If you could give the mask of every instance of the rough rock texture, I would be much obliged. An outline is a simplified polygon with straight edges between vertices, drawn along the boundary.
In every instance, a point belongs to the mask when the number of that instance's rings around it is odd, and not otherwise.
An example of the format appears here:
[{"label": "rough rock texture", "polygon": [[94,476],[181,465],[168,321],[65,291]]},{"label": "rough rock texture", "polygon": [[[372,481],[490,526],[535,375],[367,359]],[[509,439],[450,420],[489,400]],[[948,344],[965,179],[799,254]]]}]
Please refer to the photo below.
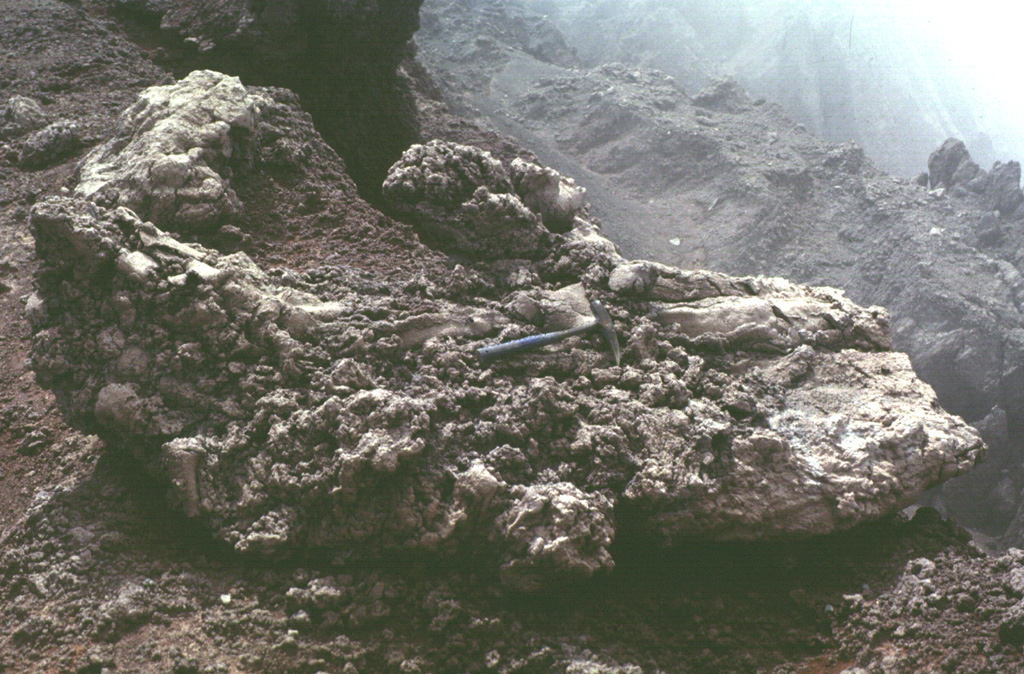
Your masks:
[{"label": "rough rock texture", "polygon": [[383,186],[383,198],[392,212],[417,224],[428,240],[443,248],[474,257],[534,257],[543,253],[547,243],[547,232],[539,212],[546,184],[521,185],[524,192],[533,195],[534,210],[529,209],[515,192],[507,169],[489,153],[474,147],[436,141],[412,146],[391,169]]},{"label": "rough rock texture", "polygon": [[230,183],[233,173],[250,167],[260,99],[247,93],[238,78],[209,71],[196,71],[175,84],[147,89],[135,104],[122,113],[115,136],[89,153],[82,163],[76,195],[130,208],[143,217],[174,231],[211,229],[230,221],[242,207]]},{"label": "rough rock texture", "polygon": [[[972,161],[961,142],[949,142],[932,163],[932,191],[880,172],[857,144],[832,145],[821,141],[771,103],[722,88],[723,104],[714,109],[696,105],[675,80],[658,71],[612,63],[570,68],[536,59],[524,51],[508,27],[535,4],[515,1],[490,12],[483,4],[432,0],[425,9],[424,30],[416,38],[445,95],[458,102],[463,113],[520,138],[560,171],[573,175],[588,187],[588,211],[627,255],[687,268],[784,277],[797,282],[842,288],[856,303],[885,306],[891,313],[895,348],[907,352],[918,374],[934,387],[944,408],[978,424],[997,407],[1006,413],[1008,429],[1020,429],[1024,423],[1024,371],[1022,367],[1024,238],[1019,201],[1020,188],[1012,164],[997,167],[998,181]],[[1021,439],[1016,430],[979,470],[973,497],[962,491],[955,499],[936,494],[930,503],[987,536],[999,538],[1008,533],[1008,520],[976,506],[997,501],[989,495],[1012,493],[1018,506],[1024,486]],[[494,47],[462,62],[455,58],[456,45],[471,44],[478,38]],[[587,19],[614,24],[637,14],[641,3]],[[715,88],[695,98],[713,106]],[[637,25],[657,24],[663,7]],[[1005,538],[1003,545],[1021,545],[1017,538]],[[565,8],[551,8],[551,21]]]},{"label": "rough rock texture", "polygon": [[[75,452],[66,452],[66,442],[77,443],[81,436],[67,426],[53,404],[52,395],[35,384],[26,360],[30,328],[25,317],[25,298],[32,291],[37,263],[28,223],[29,207],[42,194],[55,193],[69,183],[80,150],[112,135],[118,113],[135,100],[140,89],[157,83],[165,74],[143,58],[121,32],[84,17],[81,10],[61,2],[12,0],[0,12],[0,106],[3,111],[0,135],[0,467],[0,537],[20,518],[36,490],[84,468]],[[70,120],[77,128],[81,147],[44,165],[27,167],[18,162],[25,140],[50,124]]]},{"label": "rough rock texture", "polygon": [[996,162],[987,176],[987,180],[981,191],[988,197],[989,207],[1004,216],[1014,215],[1024,200],[1024,192],[1020,189],[1021,168],[1018,161],[1010,161],[1005,163]]},{"label": "rough rock texture", "polygon": [[1014,160],[1004,163],[996,161],[990,172],[983,171],[972,159],[965,144],[960,139],[950,138],[932,153],[928,161],[930,183],[933,188],[941,187],[949,191],[958,187],[983,195],[987,209],[996,211],[1003,216],[1012,216],[1024,200],[1024,194],[1020,187],[1020,164]]},{"label": "rough rock texture", "polygon": [[[41,382],[54,389],[72,420],[133,453],[170,486],[171,500],[239,551],[270,554],[333,550],[341,559],[375,557],[400,548],[454,552],[486,541],[508,583],[525,589],[610,567],[617,505],[628,509],[636,527],[667,541],[699,537],[727,540],[829,532],[883,516],[912,502],[924,489],[972,467],[983,445],[969,427],[938,410],[932,390],[915,379],[906,357],[891,353],[885,311],[858,308],[834,290],[801,288],[778,279],[737,279],[624,260],[583,220],[567,235],[552,235],[549,255],[537,236],[491,251],[492,255],[542,258],[513,274],[516,291],[496,303],[466,292],[459,276],[480,287],[480,271],[458,272],[426,297],[380,286],[350,267],[322,267],[297,276],[270,277],[241,252],[229,255],[178,241],[123,207],[110,210],[79,198],[40,201],[30,216],[37,252],[45,264],[31,317],[37,330],[33,363]],[[385,186],[394,203],[468,209],[463,199],[488,200],[511,184],[501,163],[474,148],[437,144],[410,149]],[[623,367],[611,367],[609,356],[577,338],[558,354],[532,355],[481,370],[472,351],[486,335],[521,336],[524,317],[549,330],[558,304],[576,305],[583,291],[605,295],[626,342]],[[480,228],[505,222],[482,208],[462,231],[477,253],[484,251]],[[529,215],[516,194],[500,194]]]},{"label": "rough rock texture", "polygon": [[[962,140],[955,138],[949,138],[928,157],[928,172],[931,188],[942,187],[950,189],[959,181],[954,176],[960,177],[973,172],[976,176],[978,168],[971,159],[965,144]],[[969,175],[968,179],[973,178],[975,175]]]},{"label": "rough rock texture", "polygon": [[585,189],[576,185],[573,179],[563,177],[551,168],[542,166],[516,157],[510,165],[510,176],[516,193],[531,210],[541,215],[544,225],[551,231],[565,231],[570,228],[575,218],[584,214],[584,201]]},{"label": "rough rock texture", "polygon": [[39,168],[59,161],[79,148],[79,131],[75,122],[57,121],[30,135],[24,140],[18,153],[18,163],[29,168]]},{"label": "rough rock texture", "polygon": [[[209,234],[162,235],[128,213],[74,200],[76,154],[32,170],[16,162],[24,135],[4,140],[0,156],[0,630],[0,670],[24,672],[431,672],[701,672],[838,671],[856,664],[839,654],[837,608],[850,593],[898,610],[886,597],[910,559],[972,559],[965,532],[922,508],[910,522],[898,514],[828,535],[755,542],[686,541],[668,548],[651,544],[652,512],[608,503],[648,457],[619,441],[636,437],[637,413],[610,421],[597,414],[624,405],[670,413],[678,406],[727,419],[740,435],[764,423],[732,396],[731,383],[756,384],[758,363],[783,363],[813,337],[815,358],[843,362],[826,344],[878,341],[853,326],[881,326],[880,315],[856,311],[827,291],[795,291],[813,310],[797,315],[788,284],[697,275],[622,259],[597,226],[579,218],[565,235],[552,235],[551,253],[531,261],[503,259],[459,265],[418,242],[412,228],[387,217],[359,198],[339,156],[324,143],[293,92],[265,87],[250,171],[234,173],[231,184],[242,205],[234,223]],[[416,477],[444,475],[437,508],[467,505],[438,551],[390,549],[384,536],[366,548],[384,551],[377,559],[354,559],[342,548],[275,547],[272,561],[235,550],[211,530],[212,514],[202,509],[201,474],[210,471],[193,440],[214,437],[220,419],[253,436],[269,457],[309,450],[313,461],[333,461],[334,430],[304,426],[285,398],[296,390],[309,400],[329,388],[338,399],[373,407],[385,397],[395,405],[360,416],[356,424],[415,424],[408,403],[462,394],[452,407],[430,411],[424,449],[411,455],[417,438],[366,433],[354,480],[380,476],[379,502]],[[32,97],[50,120],[75,120],[85,149],[114,136],[118,116],[144,88],[173,81],[152,59],[181,65],[146,25],[112,23],[91,1],[7,0],[0,15],[0,80],[5,94]],[[316,512],[334,497],[300,481],[310,473],[258,462],[242,447],[236,465],[273,468],[240,481],[267,486],[234,511],[275,512],[251,543],[270,545],[289,520],[283,497],[302,493],[293,530],[314,540],[313,522],[341,522],[350,510]],[[588,293],[612,307],[628,352],[619,372],[597,336],[578,338],[524,359],[476,369],[475,346],[587,320]],[[214,323],[228,281],[219,274],[251,282],[271,312],[245,319],[271,342],[239,337],[228,356],[203,350],[227,337]],[[83,334],[45,344],[41,350],[83,360],[47,361],[63,399],[58,405],[29,370],[30,322],[38,326],[83,325]],[[449,117],[447,129],[484,142],[507,164],[528,154],[490,131]],[[242,402],[256,394],[280,413],[260,420],[239,414],[222,383]],[[714,308],[734,293],[755,327],[735,329]],[[978,640],[940,621],[948,652],[970,653]],[[207,435],[151,438],[152,429],[179,422],[206,425]],[[36,260],[29,214],[36,203],[40,212],[50,263]],[[284,334],[316,358],[281,369]],[[980,593],[997,592],[1010,572],[978,567]],[[360,301],[349,313],[302,314],[351,296]],[[371,330],[347,346],[326,332],[338,327]],[[696,318],[716,327],[709,341],[684,331]],[[872,632],[848,632],[847,653],[871,644]],[[1002,672],[1020,668],[1020,650],[1004,645]],[[980,612],[970,626],[982,635],[999,632]],[[547,42],[536,23],[524,23],[517,34]],[[652,315],[672,304],[676,323],[661,325]],[[765,404],[799,394],[773,385]],[[652,364],[640,356],[665,351],[679,360]],[[891,357],[867,347],[851,352],[859,358]],[[122,443],[124,427],[144,440],[133,447]],[[338,367],[325,373],[317,360],[322,350]],[[217,475],[230,474],[231,455],[222,456]],[[101,429],[106,441],[66,425]],[[876,380],[900,385],[902,369]],[[706,481],[724,483],[713,461]],[[329,435],[328,450],[305,442]],[[485,410],[515,412],[486,420]],[[460,422],[453,439],[439,433]],[[622,423],[622,437],[604,430]],[[412,515],[434,518],[430,506]],[[837,158],[853,165],[855,152]]]},{"label": "rough rock texture", "polygon": [[975,674],[1017,671],[1024,638],[1024,617],[1021,610],[1021,599],[1024,595],[1024,552],[1014,547],[1001,556],[989,558],[980,555],[968,556],[947,553],[908,561],[897,585],[878,598],[867,598],[859,593],[846,595],[837,610],[843,626],[837,631],[842,657],[855,661],[859,669],[848,669],[849,673],[879,671],[953,671]]},{"label": "rough rock texture", "polygon": [[[540,576],[584,574],[609,566],[616,502],[634,511],[635,525],[667,540],[688,538],[749,539],[831,531],[884,515],[912,502],[923,489],[971,467],[982,445],[968,427],[937,409],[931,390],[916,380],[904,355],[889,353],[884,312],[856,308],[835,291],[803,289],[779,280],[740,280],[664,268],[635,270],[651,282],[613,283],[654,321],[612,308],[627,339],[623,368],[611,367],[601,350],[573,348],[566,354],[527,356],[525,378],[514,362],[481,371],[471,352],[481,336],[508,322],[488,307],[383,295],[353,270],[323,268],[282,284],[263,273],[243,254],[226,255],[177,241],[122,208],[110,211],[78,199],[41,201],[31,213],[38,254],[47,264],[33,317],[37,330],[34,364],[41,381],[54,388],[72,418],[108,441],[126,446],[170,484],[172,499],[188,516],[200,516],[237,550],[267,554],[304,547],[364,558],[399,548],[451,551],[465,538],[488,538],[510,583],[532,589]],[[398,313],[404,320],[368,318]]]},{"label": "rough rock texture", "polygon": [[328,143],[344,158],[349,172],[365,196],[376,199],[388,167],[418,138],[415,111],[400,64],[411,56],[410,41],[419,24],[419,0],[287,0],[283,2],[238,2],[231,0],[94,0],[117,16],[136,18],[152,37],[164,44],[163,59],[178,70],[208,67],[240,77],[246,84],[286,87],[299,94]]},{"label": "rough rock texture", "polygon": [[0,109],[0,139],[7,139],[19,136],[47,125],[47,117],[41,106],[36,100],[23,96],[15,95],[10,97]]},{"label": "rough rock texture", "polygon": [[[532,600],[501,589],[494,577],[469,565],[446,565],[437,569],[399,562],[341,569],[307,559],[301,564],[253,565],[221,552],[198,531],[151,502],[155,488],[130,464],[117,463],[109,452],[85,478],[71,478],[38,493],[3,542],[0,557],[0,614],[7,628],[0,636],[0,662],[15,671],[40,672],[111,669],[144,672],[226,670],[283,673],[299,670],[380,672],[504,670],[510,672],[651,671],[712,673],[792,670],[803,655],[811,668],[830,661],[835,672],[850,666],[875,633],[857,626],[841,633],[843,658],[833,634],[845,595],[861,594],[865,605],[899,608],[884,588],[896,583],[908,561],[928,556],[944,574],[941,553],[972,574],[971,589],[986,597],[999,592],[1012,567],[999,571],[973,558],[962,531],[919,514],[913,521],[886,521],[837,536],[781,546],[745,545],[741,549],[708,543],[657,554],[626,541],[615,553],[621,562],[614,574],[598,582],[561,588]],[[969,612],[967,629],[943,621],[946,653],[969,653],[981,641],[995,642],[996,624]],[[68,455],[92,455],[102,447],[94,437],[91,442],[64,448]],[[999,664],[1005,672],[1021,662],[1019,652],[1008,648]],[[902,640],[902,648],[939,645],[935,632],[927,641]],[[884,641],[864,661],[885,655]],[[874,620],[896,620],[878,610]]]}]

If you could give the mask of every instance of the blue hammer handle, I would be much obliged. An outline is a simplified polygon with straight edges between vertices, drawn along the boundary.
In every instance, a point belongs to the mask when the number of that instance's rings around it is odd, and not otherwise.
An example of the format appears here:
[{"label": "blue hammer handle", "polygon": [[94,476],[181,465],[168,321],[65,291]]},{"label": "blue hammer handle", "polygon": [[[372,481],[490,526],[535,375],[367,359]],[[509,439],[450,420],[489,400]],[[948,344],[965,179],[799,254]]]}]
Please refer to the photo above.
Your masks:
[{"label": "blue hammer handle", "polygon": [[486,363],[496,358],[535,350],[547,345],[555,343],[572,336],[592,331],[599,324],[595,321],[591,323],[560,331],[533,335],[511,341],[484,347],[477,349],[478,358],[482,363]]}]

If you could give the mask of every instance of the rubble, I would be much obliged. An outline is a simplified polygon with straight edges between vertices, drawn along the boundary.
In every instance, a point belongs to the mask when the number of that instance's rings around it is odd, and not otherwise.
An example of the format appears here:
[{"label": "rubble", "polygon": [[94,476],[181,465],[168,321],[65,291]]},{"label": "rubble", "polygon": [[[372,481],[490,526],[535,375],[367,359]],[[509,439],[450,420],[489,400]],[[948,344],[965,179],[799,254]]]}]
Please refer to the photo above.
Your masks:
[{"label": "rubble", "polygon": [[[857,305],[835,290],[626,259],[581,205],[582,187],[532,159],[521,175],[545,179],[516,186],[515,146],[487,159],[473,147],[466,156],[505,174],[507,183],[471,175],[462,198],[447,201],[415,192],[421,178],[409,164],[413,196],[405,205],[420,234],[437,249],[422,245],[412,229],[360,199],[347,167],[317,130],[350,131],[347,142],[385,169],[400,154],[367,139],[356,118],[380,122],[385,97],[334,80],[352,103],[324,126],[325,98],[308,97],[322,73],[309,69],[301,98],[281,88],[244,88],[209,72],[237,101],[254,101],[254,132],[238,131],[245,152],[203,154],[238,203],[206,202],[197,221],[124,206],[114,185],[83,197],[71,161],[31,169],[17,163],[17,150],[37,127],[9,140],[1,213],[6,257],[0,270],[18,291],[0,294],[7,357],[0,422],[4,506],[0,558],[0,669],[48,671],[768,671],[780,663],[834,651],[833,629],[843,593],[883,606],[906,561],[933,558],[936,578],[952,563],[978,565],[962,531],[921,511],[909,522],[897,510],[927,485],[968,468],[983,451],[976,433],[939,409],[904,357],[892,352],[886,311]],[[154,58],[202,59],[202,67],[286,56],[277,74],[308,57],[301,39],[278,44],[270,26],[327,39],[308,54],[360,49],[378,33],[404,45],[415,3],[402,3],[400,16],[367,2],[350,3],[306,34],[303,18],[225,3],[14,1],[0,23],[10,59],[4,82],[45,104],[46,120],[74,120],[85,146],[119,135],[114,116],[146,85],[184,92],[118,32],[116,21],[93,19],[105,4],[131,14],[148,40],[158,33],[153,16],[167,17]],[[518,360],[481,367],[474,354],[481,345],[581,324],[596,297],[610,309],[625,349],[618,368],[597,335],[575,337]],[[524,230],[491,255],[467,218],[445,227],[482,186],[506,205],[503,218]],[[655,109],[687,108],[684,94],[667,80],[635,71],[656,89]],[[1012,649],[1018,629],[1008,609],[977,625]],[[1013,565],[977,577],[982,592],[1012,581]],[[685,135],[664,156],[686,174],[674,151],[706,145]],[[863,630],[843,637],[851,654],[875,638]],[[175,30],[194,47],[187,57],[173,50]],[[729,196],[701,208],[714,213],[734,207]],[[985,438],[1003,437],[1006,424],[994,417]],[[594,130],[616,115],[612,105],[596,117]],[[394,66],[402,50],[379,42]],[[456,177],[447,158],[434,176]],[[360,52],[355,72],[376,52]]]}]

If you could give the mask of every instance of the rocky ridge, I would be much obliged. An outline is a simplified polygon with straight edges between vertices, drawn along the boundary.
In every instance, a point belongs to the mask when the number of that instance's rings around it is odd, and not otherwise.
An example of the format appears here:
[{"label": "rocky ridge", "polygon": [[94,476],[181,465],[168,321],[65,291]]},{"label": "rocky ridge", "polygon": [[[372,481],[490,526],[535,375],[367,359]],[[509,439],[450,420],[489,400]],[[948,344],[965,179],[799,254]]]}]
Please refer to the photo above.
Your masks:
[{"label": "rocky ridge", "polygon": [[[748,92],[781,105],[790,118],[805,125],[816,137],[839,143],[852,140],[863,146],[875,163],[893,175],[908,178],[916,174],[933,148],[949,135],[964,138],[987,165],[996,159],[995,145],[1002,145],[1000,156],[1016,145],[998,126],[961,73],[950,67],[946,35],[941,38],[899,8],[881,12],[842,1],[823,6],[801,0],[776,3],[736,2],[726,11],[701,4],[683,4],[653,0],[582,0],[554,3],[547,0],[521,0],[500,6],[506,17],[496,23],[504,29],[532,20],[544,25],[536,34],[554,33],[588,67],[616,61],[629,67],[656,68],[674,77],[689,91],[698,92],[723,75],[737,79]],[[445,0],[427,0],[425,13],[447,4]],[[494,3],[482,2],[479,10],[497,15]]]}]

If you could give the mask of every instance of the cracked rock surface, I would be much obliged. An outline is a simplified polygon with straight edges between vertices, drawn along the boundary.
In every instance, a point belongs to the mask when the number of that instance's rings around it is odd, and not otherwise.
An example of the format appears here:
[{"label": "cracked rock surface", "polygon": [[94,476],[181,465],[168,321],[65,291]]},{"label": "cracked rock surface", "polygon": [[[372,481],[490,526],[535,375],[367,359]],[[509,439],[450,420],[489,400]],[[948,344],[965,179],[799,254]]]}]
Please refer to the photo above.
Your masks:
[{"label": "cracked rock surface", "polygon": [[[548,232],[540,213],[527,207],[512,188],[512,180],[506,167],[489,153],[475,147],[435,140],[412,146],[390,170],[383,186],[383,198],[394,213],[417,224],[428,240],[455,252],[480,257],[536,257],[544,252]],[[530,191],[541,195],[541,189]]]},{"label": "cracked rock surface", "polygon": [[[880,171],[873,162],[880,149],[825,142],[785,114],[775,101],[749,96],[733,83],[697,84],[643,66],[656,63],[631,51],[623,66],[621,44],[651,53],[694,48],[685,30],[676,40],[653,40],[650,35],[688,25],[657,3],[633,4],[599,18],[585,3],[555,5],[519,0],[494,8],[487,2],[427,1],[418,42],[447,99],[459,101],[466,115],[490,121],[587,185],[590,212],[603,220],[607,234],[631,256],[686,267],[712,269],[730,274],[780,276],[796,282],[841,288],[858,304],[883,306],[890,311],[895,348],[908,353],[919,377],[934,387],[944,408],[981,427],[989,414],[1005,415],[1008,429],[1024,424],[1024,303],[1024,228],[1019,164],[1013,161],[980,167],[984,144],[968,148],[961,140],[949,139],[936,150],[915,183]],[[1024,545],[1024,510],[1020,514],[1024,451],[1017,433],[1010,433],[972,474],[929,496],[929,503],[979,534],[994,549]],[[522,38],[521,26],[532,26],[531,35],[552,34],[612,60],[591,66],[537,55]],[[923,170],[931,141],[922,135],[917,170]],[[618,25],[625,44],[613,40]]]},{"label": "cracked rock surface", "polygon": [[258,114],[259,97],[247,93],[238,78],[210,71],[195,71],[177,83],[147,89],[132,106],[122,113],[115,136],[89,153],[82,163],[76,195],[126,207],[163,227],[179,231],[210,229],[227,222],[239,211],[241,204],[230,183],[234,170],[244,170],[251,162],[251,151]]},{"label": "cracked rock surface", "polygon": [[[340,558],[374,558],[394,550],[425,550],[448,556],[483,546],[512,586],[533,590],[552,580],[611,569],[617,509],[627,510],[635,527],[667,542],[696,537],[729,540],[825,533],[883,516],[909,504],[926,488],[970,468],[984,447],[972,428],[938,409],[932,390],[916,379],[905,356],[890,351],[886,313],[855,306],[836,290],[800,287],[778,279],[741,279],[624,260],[583,220],[567,235],[551,235],[551,252],[533,251],[534,263],[519,262],[514,291],[485,266],[455,272],[486,291],[473,293],[450,278],[425,295],[411,287],[376,285],[366,273],[346,266],[314,268],[304,273],[268,274],[243,253],[226,254],[177,240],[125,207],[110,209],[79,198],[53,198],[36,204],[30,219],[42,268],[35,320],[34,364],[41,381],[53,389],[75,423],[131,451],[169,485],[171,500],[240,552],[277,556],[303,550],[330,550]],[[456,203],[467,195],[509,184],[502,164],[472,148],[454,148],[440,170],[434,153],[411,154],[395,168],[408,204]],[[554,328],[588,296],[604,298],[624,341],[623,366],[615,367],[596,334],[482,369],[473,352],[483,341]],[[523,242],[497,253],[524,254]]]}]

